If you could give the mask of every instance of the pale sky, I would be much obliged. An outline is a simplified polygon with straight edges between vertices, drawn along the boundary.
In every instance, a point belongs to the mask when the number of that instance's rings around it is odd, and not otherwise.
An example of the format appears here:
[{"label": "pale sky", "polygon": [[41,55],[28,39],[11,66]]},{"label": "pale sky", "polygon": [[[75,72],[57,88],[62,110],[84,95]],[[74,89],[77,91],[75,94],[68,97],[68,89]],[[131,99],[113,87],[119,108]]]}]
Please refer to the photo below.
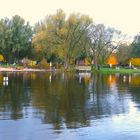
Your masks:
[{"label": "pale sky", "polygon": [[55,14],[57,9],[61,9],[68,15],[73,12],[82,14],[86,14],[90,16],[96,24],[97,23],[102,23],[106,25],[106,26],[110,26],[122,31],[122,32],[133,36],[139,33],[140,31],[140,20],[139,16],[140,12],[140,0],[0,0],[0,19],[6,17],[10,18],[15,15],[19,15],[27,21],[29,21],[32,26],[33,24],[37,22],[44,19],[46,15],[53,14]]}]

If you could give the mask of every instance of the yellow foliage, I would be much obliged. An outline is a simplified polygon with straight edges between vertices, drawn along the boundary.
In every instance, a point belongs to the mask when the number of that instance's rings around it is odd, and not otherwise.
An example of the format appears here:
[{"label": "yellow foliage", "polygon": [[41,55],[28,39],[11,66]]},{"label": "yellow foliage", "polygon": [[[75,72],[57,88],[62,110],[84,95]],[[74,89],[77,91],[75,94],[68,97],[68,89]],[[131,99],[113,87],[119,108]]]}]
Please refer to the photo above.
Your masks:
[{"label": "yellow foliage", "polygon": [[114,65],[118,64],[117,59],[114,55],[112,55],[108,58],[107,63],[108,64],[110,64]]},{"label": "yellow foliage", "polygon": [[80,15],[71,14],[68,20],[68,23],[71,25],[76,24],[77,21],[76,17]]},{"label": "yellow foliage", "polygon": [[3,55],[0,54],[0,62],[3,61],[4,61],[4,59]]},{"label": "yellow foliage", "polygon": [[130,60],[129,58],[129,63],[131,63],[131,65],[138,66],[140,66],[140,58],[131,58]]},{"label": "yellow foliage", "polygon": [[33,36],[32,41],[33,44],[41,40],[45,40],[43,39],[47,36],[46,35],[44,31],[43,29],[42,31],[39,31],[38,34],[37,32],[35,36]]},{"label": "yellow foliage", "polygon": [[90,24],[92,21],[93,20],[86,15],[81,15],[80,19],[83,24]]},{"label": "yellow foliage", "polygon": [[36,66],[36,61],[34,61],[30,60],[29,66]]},{"label": "yellow foliage", "polygon": [[50,16],[52,19],[57,21],[58,19],[58,21],[64,19],[65,19],[65,14],[63,10],[62,9],[58,9],[57,12],[57,14],[55,15]]},{"label": "yellow foliage", "polygon": [[44,60],[46,59],[42,59],[41,63],[40,61],[38,65],[40,68],[47,68],[45,69],[50,68],[50,64],[46,62],[48,61]]},{"label": "yellow foliage", "polygon": [[85,65],[87,65],[85,66],[90,65],[90,63],[86,58],[85,61]]},{"label": "yellow foliage", "polygon": [[78,23],[85,25],[90,25],[88,24],[92,23],[92,19],[90,18],[88,17],[90,16],[84,15],[80,15],[78,12],[77,14],[73,13],[73,15],[72,13],[68,19],[68,23],[71,25],[75,25],[76,23],[80,24]]},{"label": "yellow foliage", "polygon": [[29,59],[23,59],[23,62],[24,66],[28,66],[31,67],[36,66],[36,61],[33,61]]},{"label": "yellow foliage", "polygon": [[63,35],[67,34],[67,29],[66,28],[63,28],[60,30],[60,34]]},{"label": "yellow foliage", "polygon": [[44,50],[44,46],[39,44],[40,45],[37,45],[34,47],[36,52],[38,53],[43,51]]}]

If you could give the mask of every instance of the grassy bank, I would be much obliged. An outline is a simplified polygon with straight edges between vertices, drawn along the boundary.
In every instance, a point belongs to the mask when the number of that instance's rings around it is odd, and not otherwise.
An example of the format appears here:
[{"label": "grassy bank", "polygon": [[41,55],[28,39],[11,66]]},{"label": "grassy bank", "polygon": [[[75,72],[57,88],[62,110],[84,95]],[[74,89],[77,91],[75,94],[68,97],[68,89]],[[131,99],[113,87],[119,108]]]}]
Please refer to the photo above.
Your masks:
[{"label": "grassy bank", "polygon": [[106,74],[112,73],[116,73],[129,74],[136,73],[140,73],[140,69],[128,69],[122,68],[118,69],[108,68],[99,68],[101,69],[96,71],[99,72]]}]

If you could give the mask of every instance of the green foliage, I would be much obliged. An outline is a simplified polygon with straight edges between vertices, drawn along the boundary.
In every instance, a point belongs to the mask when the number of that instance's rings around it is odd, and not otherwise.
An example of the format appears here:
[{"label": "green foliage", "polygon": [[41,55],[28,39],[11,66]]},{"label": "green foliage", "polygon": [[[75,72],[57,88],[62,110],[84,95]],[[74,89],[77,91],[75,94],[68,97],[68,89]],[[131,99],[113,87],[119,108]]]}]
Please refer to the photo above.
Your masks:
[{"label": "green foliage", "polygon": [[29,55],[30,53],[31,42],[32,34],[33,33],[32,30],[31,25],[30,27],[29,23],[25,24],[25,21],[19,16],[17,15],[10,19],[7,18],[0,20],[0,46],[1,52],[4,56],[6,60],[7,61],[11,63],[13,63],[13,62],[21,59]]},{"label": "green foliage", "polygon": [[96,69],[97,67],[98,69],[98,65],[100,65],[104,64],[109,56],[118,48],[120,41],[121,37],[121,33],[118,31],[114,29],[109,27],[109,28],[106,27],[102,24],[99,24],[95,25],[91,25],[88,32],[89,32],[89,36],[90,40],[89,45],[90,48],[88,52],[89,56],[94,63]]},{"label": "green foliage", "polygon": [[98,72],[106,74],[117,73],[126,74],[139,73],[140,73],[140,69],[135,69],[137,70],[133,69],[126,69],[122,68],[118,69],[108,68],[101,68]]},{"label": "green foliage", "polygon": [[39,57],[46,57],[46,59],[49,55],[51,59],[52,54],[56,58],[63,63],[66,68],[69,66],[70,62],[74,63],[74,62],[77,57],[77,56],[81,54],[81,51],[85,51],[84,49],[86,45],[87,34],[87,30],[92,21],[89,17],[85,15],[75,14],[71,14],[68,18],[68,19],[65,18],[65,14],[62,10],[58,10],[56,14],[48,16],[44,21],[39,24],[36,25],[35,30],[36,32],[34,37],[33,38],[33,45],[35,50],[38,54]]},{"label": "green foliage", "polygon": [[36,61],[35,61],[28,59],[23,59],[22,62],[23,66],[26,67],[36,67]]},{"label": "green foliage", "polygon": [[131,53],[131,57],[140,57],[140,35],[139,34],[135,36],[134,40],[131,45],[132,49]]},{"label": "green foliage", "polygon": [[129,59],[131,56],[131,50],[132,52],[131,48],[132,49],[131,45],[129,45],[125,43],[121,44],[117,50],[116,54],[117,58],[119,64],[127,64]]},{"label": "green foliage", "polygon": [[[63,10],[59,9],[54,15],[49,15],[42,21],[36,24],[33,31],[31,26],[27,23],[21,17],[17,15],[13,16],[12,19],[5,18],[0,20],[0,54],[2,54],[7,62],[11,63],[18,62],[24,58],[28,58],[34,60],[41,61],[40,65],[43,69],[49,66],[45,60],[50,61],[58,65],[56,66],[63,65],[67,69],[71,65],[73,66],[77,60],[86,58],[90,63],[94,62],[95,67],[104,64],[109,56],[118,48],[120,42],[119,37],[121,36],[120,32],[112,28],[108,28],[101,24],[93,24],[92,20],[89,16],[72,13],[66,19],[66,15]],[[140,53],[139,45],[140,43],[136,40],[132,45],[132,52],[133,56],[138,57]]]}]

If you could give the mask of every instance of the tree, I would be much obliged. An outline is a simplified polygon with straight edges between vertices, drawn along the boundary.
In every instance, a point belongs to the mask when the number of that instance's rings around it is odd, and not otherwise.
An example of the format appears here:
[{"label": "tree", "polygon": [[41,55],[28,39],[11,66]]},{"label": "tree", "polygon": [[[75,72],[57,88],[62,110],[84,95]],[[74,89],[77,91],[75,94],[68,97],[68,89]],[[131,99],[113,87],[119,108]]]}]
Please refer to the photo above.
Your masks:
[{"label": "tree", "polygon": [[108,58],[106,63],[110,65],[110,66],[115,65],[119,64],[118,63],[117,59],[115,55],[116,54],[111,54]]},{"label": "tree", "polygon": [[28,22],[26,25],[24,19],[22,19],[19,15],[15,15],[11,20],[7,18],[1,20],[0,23],[0,33],[1,31],[0,38],[0,42],[1,52],[4,56],[7,62],[12,63],[17,61],[29,55],[31,47],[32,31],[32,29]]},{"label": "tree", "polygon": [[140,66],[140,58],[130,58],[129,61],[129,65],[131,62],[131,65],[136,66]]},{"label": "tree", "polygon": [[31,47],[31,42],[33,31],[32,33],[32,28],[27,21],[26,25],[24,19],[23,19],[19,16],[17,15],[13,17],[11,21],[12,37],[12,41],[13,45],[10,47],[12,47],[12,51],[14,58],[15,56],[15,61],[18,60],[19,60],[27,56],[29,56]]},{"label": "tree", "polygon": [[83,50],[85,43],[81,42],[85,39],[86,39],[87,33],[87,29],[91,23],[92,21],[89,17],[85,15],[75,14],[71,14],[66,21],[65,14],[60,8],[55,15],[51,15],[47,17],[46,17],[45,21],[38,24],[40,26],[36,26],[35,30],[36,32],[34,37],[33,38],[33,44],[36,51],[36,52],[40,52],[41,56],[45,56],[43,57],[49,56],[51,57],[52,55],[55,56],[64,63],[64,67],[67,68],[69,67],[71,61],[73,64],[77,56],[78,55],[82,52],[80,51]]},{"label": "tree", "polygon": [[140,34],[139,34],[135,36],[134,39],[134,40],[131,45],[132,49],[131,53],[131,57],[140,57]]},{"label": "tree", "polygon": [[65,15],[62,10],[58,10],[56,14],[57,15],[51,15],[46,17],[45,20],[39,23],[35,26],[35,34],[32,41],[34,48],[35,51],[38,55],[38,59],[41,60],[42,58],[46,58],[49,59],[54,55],[59,56],[61,59],[61,56],[63,56],[62,41],[61,37],[63,36],[64,32],[64,30],[62,28],[65,21]]},{"label": "tree", "polygon": [[86,50],[88,43],[87,43],[89,39],[88,36],[88,29],[92,22],[92,18],[91,20],[88,16],[84,15],[75,14],[71,14],[67,21],[68,27],[67,26],[68,30],[67,37],[65,41],[67,45],[67,56],[65,56],[68,61],[68,62],[66,61],[68,64],[71,58],[74,62],[78,57],[85,57],[86,55]]},{"label": "tree", "polygon": [[8,48],[10,47],[11,43],[11,33],[10,24],[11,24],[9,19],[7,18],[3,19],[1,19],[0,22],[0,52],[5,58],[6,60],[7,58],[9,53],[8,52]]},{"label": "tree", "polygon": [[124,43],[120,44],[120,45],[116,52],[117,58],[119,64],[127,64],[131,54],[131,45],[126,43]]},{"label": "tree", "polygon": [[98,69],[98,65],[101,65],[105,63],[107,59],[118,47],[121,41],[120,40],[121,36],[121,32],[116,30],[112,28],[107,28],[102,24],[97,24],[95,25],[91,25],[89,29],[89,33],[90,43],[89,47],[90,47],[89,55],[94,64],[96,69]]}]

